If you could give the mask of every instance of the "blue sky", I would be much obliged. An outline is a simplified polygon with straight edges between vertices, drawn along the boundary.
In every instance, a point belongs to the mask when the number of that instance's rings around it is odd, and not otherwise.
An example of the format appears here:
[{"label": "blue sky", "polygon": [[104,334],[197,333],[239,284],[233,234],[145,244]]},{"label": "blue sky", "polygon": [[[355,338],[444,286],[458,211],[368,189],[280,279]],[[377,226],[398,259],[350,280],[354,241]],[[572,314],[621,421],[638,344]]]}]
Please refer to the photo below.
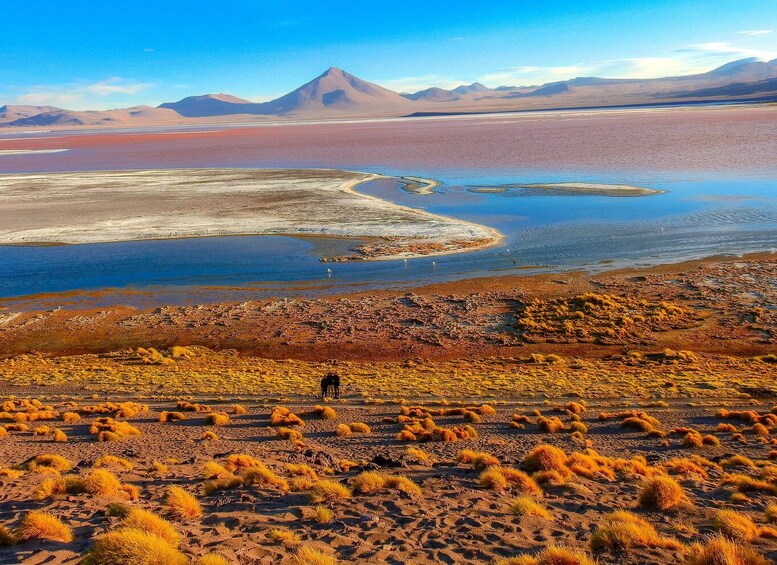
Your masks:
[{"label": "blue sky", "polygon": [[399,91],[412,91],[432,86],[450,87],[479,80],[489,86],[535,84],[578,76],[650,77],[699,72],[743,57],[777,58],[777,0],[609,0],[503,1],[404,1],[210,0],[206,2],[97,0],[11,0],[3,5],[4,24],[0,39],[0,103],[47,104],[75,109],[102,109],[173,101],[192,94],[224,92],[260,101],[288,92],[334,65],[361,77]]}]

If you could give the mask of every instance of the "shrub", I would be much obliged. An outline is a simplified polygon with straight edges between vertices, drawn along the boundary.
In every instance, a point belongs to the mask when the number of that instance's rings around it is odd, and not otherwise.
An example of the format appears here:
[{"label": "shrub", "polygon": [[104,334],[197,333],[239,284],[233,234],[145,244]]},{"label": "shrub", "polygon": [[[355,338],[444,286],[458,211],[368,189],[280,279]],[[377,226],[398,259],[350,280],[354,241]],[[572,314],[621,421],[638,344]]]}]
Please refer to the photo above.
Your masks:
[{"label": "shrub", "polygon": [[256,466],[250,467],[243,470],[240,477],[244,485],[254,485],[276,487],[285,492],[289,490],[288,482],[283,478],[278,476],[265,465],[261,464]]},{"label": "shrub", "polygon": [[405,452],[405,455],[408,460],[417,464],[427,466],[431,466],[434,462],[434,458],[426,452],[418,448],[408,447]]},{"label": "shrub", "polygon": [[719,535],[711,537],[703,544],[697,543],[690,546],[684,565],[768,565],[772,562],[751,549],[743,546],[736,542],[728,539],[723,536]]},{"label": "shrub", "polygon": [[322,420],[330,420],[337,419],[337,415],[336,411],[332,408],[327,406],[327,407],[318,405],[314,407],[313,412],[318,415],[319,415]]},{"label": "shrub", "polygon": [[294,561],[295,565],[337,565],[337,560],[336,558],[310,546],[301,546],[294,555]]},{"label": "shrub", "polygon": [[567,430],[565,424],[557,417],[548,417],[540,416],[537,420],[537,424],[539,429],[548,433],[556,433]]},{"label": "shrub", "polygon": [[675,539],[661,536],[651,524],[642,518],[625,511],[617,511],[605,517],[591,538],[590,543],[591,547],[594,551],[601,550],[607,550],[613,552],[623,552],[635,547],[653,547],[669,549],[680,549],[683,545]]},{"label": "shrub", "polygon": [[67,543],[73,541],[73,535],[70,527],[53,515],[47,512],[41,511],[31,511],[24,516],[15,531],[14,536],[19,543],[34,539],[42,539]]},{"label": "shrub", "polygon": [[335,436],[346,437],[351,436],[353,432],[349,426],[345,424],[338,424],[335,430]]},{"label": "shrub", "polygon": [[243,415],[248,413],[247,409],[243,406],[239,404],[234,404],[232,407],[233,414],[239,415]]},{"label": "shrub", "polygon": [[297,430],[290,428],[283,427],[279,427],[277,431],[279,438],[294,441],[299,441],[303,439],[303,434]]},{"label": "shrub", "polygon": [[166,504],[171,515],[180,520],[201,517],[203,513],[200,505],[196,498],[180,487],[176,486],[171,486],[168,490]]},{"label": "shrub", "polygon": [[160,517],[146,510],[139,508],[131,508],[122,522],[123,527],[131,529],[140,530],[154,535],[164,540],[172,546],[177,547],[180,543],[181,537],[172,524]]},{"label": "shrub", "polygon": [[332,521],[334,517],[334,513],[328,508],[324,506],[317,506],[315,509],[315,520],[319,523],[328,523]]},{"label": "shrub", "polygon": [[366,424],[360,422],[356,422],[349,425],[351,432],[356,433],[362,433],[367,434],[371,433],[371,428]]},{"label": "shrub", "polygon": [[683,489],[675,480],[669,477],[659,476],[647,480],[639,494],[638,502],[641,507],[649,509],[666,510],[673,508],[677,506],[686,499]]},{"label": "shrub", "polygon": [[289,474],[293,476],[305,476],[315,481],[318,477],[316,471],[308,465],[304,464],[287,464],[286,469]]},{"label": "shrub", "polygon": [[495,561],[495,565],[596,565],[596,563],[583,552],[579,550],[552,546],[546,548],[535,557],[527,555]]},{"label": "shrub", "polygon": [[78,422],[82,419],[79,414],[75,412],[66,412],[62,414],[62,421],[67,424],[73,424]]},{"label": "shrub", "polygon": [[61,456],[53,454],[42,454],[37,456],[36,456],[27,463],[27,469],[33,471],[37,471],[43,468],[50,469],[59,472],[66,472],[72,469],[73,465],[69,460]]},{"label": "shrub", "polygon": [[756,467],[755,463],[749,458],[745,456],[741,455],[735,455],[721,461],[720,460],[720,465],[725,468],[732,467],[745,467],[755,469]]},{"label": "shrub", "polygon": [[552,519],[551,513],[541,504],[537,502],[531,497],[523,495],[515,498],[511,504],[510,510],[513,515],[522,516],[537,516],[548,520]]},{"label": "shrub", "polygon": [[230,561],[226,558],[219,554],[213,553],[209,553],[199,558],[196,565],[232,565]]},{"label": "shrub", "polygon": [[288,546],[298,545],[301,541],[300,536],[294,531],[284,528],[277,528],[269,530],[269,537],[273,540]]},{"label": "shrub", "polygon": [[190,560],[165,540],[152,533],[130,528],[123,528],[98,537],[82,562],[82,565],[128,565],[147,564],[188,565]]},{"label": "shrub", "polygon": [[211,431],[205,431],[201,436],[200,440],[207,441],[216,441],[220,439],[218,435],[215,432]]},{"label": "shrub", "polygon": [[32,495],[35,500],[43,500],[52,496],[65,493],[68,494],[80,494],[85,492],[85,484],[83,480],[78,477],[63,477],[65,478],[46,479],[39,484]]},{"label": "shrub", "polygon": [[751,541],[760,535],[758,526],[747,516],[736,511],[723,509],[717,511],[713,519],[713,524],[724,536],[741,541]]},{"label": "shrub", "polygon": [[228,414],[222,412],[220,413],[212,413],[206,414],[205,419],[205,425],[212,425],[221,426],[230,424],[230,419]]},{"label": "shrub", "polygon": [[350,490],[339,482],[327,479],[323,479],[316,482],[309,491],[309,497],[313,503],[331,502],[350,498],[351,494]]},{"label": "shrub", "polygon": [[277,406],[272,409],[270,416],[270,425],[276,426],[285,425],[283,426],[297,425],[301,426],[305,424],[299,417],[291,412],[287,407]]},{"label": "shrub", "polygon": [[113,473],[106,469],[99,468],[90,472],[85,479],[84,483],[86,492],[97,497],[108,498],[117,497],[122,489],[122,485],[118,478]]},{"label": "shrub", "polygon": [[567,465],[568,457],[561,449],[547,444],[542,444],[533,449],[527,456],[523,463],[523,468],[530,472],[541,471],[556,471],[562,474],[568,474],[569,472]]},{"label": "shrub", "polygon": [[766,481],[758,480],[746,475],[740,474],[726,474],[721,480],[721,485],[732,485],[740,492],[748,492],[761,491],[777,495],[777,487]]},{"label": "shrub", "polygon": [[228,471],[233,472],[243,468],[263,466],[263,462],[257,458],[247,454],[232,454],[227,457],[225,464],[225,467]]},{"label": "shrub", "polygon": [[106,467],[111,466],[120,467],[124,469],[132,469],[135,465],[127,459],[122,458],[112,455],[104,455],[95,460],[93,467]]},{"label": "shrub", "polygon": [[185,414],[181,412],[172,412],[162,411],[159,416],[159,422],[173,422],[186,420]]}]

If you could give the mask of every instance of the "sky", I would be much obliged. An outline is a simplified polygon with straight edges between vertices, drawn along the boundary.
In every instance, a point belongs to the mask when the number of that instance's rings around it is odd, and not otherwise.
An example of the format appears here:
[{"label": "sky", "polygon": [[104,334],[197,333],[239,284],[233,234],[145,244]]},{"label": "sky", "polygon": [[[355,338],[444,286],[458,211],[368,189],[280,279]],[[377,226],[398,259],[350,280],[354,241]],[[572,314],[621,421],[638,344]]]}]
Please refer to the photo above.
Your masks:
[{"label": "sky", "polygon": [[447,88],[478,81],[488,86],[537,84],[582,76],[645,78],[703,72],[732,60],[753,57],[769,60],[777,58],[777,0],[540,0],[430,1],[252,0],[187,1],[157,0],[11,0],[3,5],[4,24],[0,40],[0,103],[50,105],[74,109],[106,109],[174,101],[190,95],[224,92],[259,102],[287,93],[333,66],[396,91],[410,92],[433,86]]}]

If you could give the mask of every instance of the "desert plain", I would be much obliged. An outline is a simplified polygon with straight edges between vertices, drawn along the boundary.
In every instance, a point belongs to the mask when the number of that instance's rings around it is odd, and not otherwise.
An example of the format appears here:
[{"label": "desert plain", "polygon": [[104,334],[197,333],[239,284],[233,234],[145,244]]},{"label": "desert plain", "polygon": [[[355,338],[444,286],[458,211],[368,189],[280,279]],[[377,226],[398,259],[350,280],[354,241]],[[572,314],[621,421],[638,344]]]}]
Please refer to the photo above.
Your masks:
[{"label": "desert plain", "polygon": [[[77,292],[52,296],[0,300],[0,562],[34,564],[191,564],[474,563],[514,565],[683,563],[748,565],[772,563],[777,557],[777,259],[773,253],[715,257],[649,268],[468,279],[412,288],[359,291],[324,297],[288,297],[188,306],[94,306]],[[280,164],[370,169],[370,163],[540,167],[552,153],[559,167],[578,170],[614,167],[768,175],[772,171],[774,107],[767,107],[614,112],[457,118],[457,136],[443,120],[293,125],[200,132],[87,133],[2,141],[3,151],[49,151],[45,173],[31,155],[4,154],[4,200],[14,206],[3,222],[3,243],[62,243],[202,235],[337,230],[375,250],[409,237],[391,256],[414,255],[431,232],[453,252],[464,240],[490,246],[499,236],[489,228],[398,206],[350,190],[371,175],[329,170],[234,170],[222,168]],[[319,381],[329,371],[341,375],[340,398],[321,397]],[[262,213],[249,193],[259,186],[270,195]],[[157,172],[173,163],[202,168]],[[309,207],[287,217],[295,198]]]}]

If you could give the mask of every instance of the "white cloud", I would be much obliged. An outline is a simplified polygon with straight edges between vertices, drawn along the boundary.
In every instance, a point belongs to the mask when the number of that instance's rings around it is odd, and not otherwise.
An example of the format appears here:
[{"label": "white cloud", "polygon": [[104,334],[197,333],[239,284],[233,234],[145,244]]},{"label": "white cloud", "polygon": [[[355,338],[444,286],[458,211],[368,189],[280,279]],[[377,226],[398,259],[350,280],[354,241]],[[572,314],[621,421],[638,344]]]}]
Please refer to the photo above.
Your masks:
[{"label": "white cloud", "polygon": [[727,42],[710,42],[688,45],[661,56],[627,58],[585,62],[564,66],[524,66],[503,69],[483,75],[478,80],[492,87],[503,85],[520,86],[533,85],[569,79],[579,76],[594,76],[608,78],[654,78],[702,73],[734,60],[754,57],[761,60],[769,60],[777,58],[777,51],[767,51],[733,45]]},{"label": "white cloud", "polygon": [[153,85],[149,83],[142,83],[117,77],[112,77],[100,81],[90,82],[82,82],[65,85],[39,85],[31,87],[28,91],[15,96],[14,103],[21,104],[56,106],[74,110],[87,109],[105,109],[116,107],[113,101],[118,97],[135,95],[148,89]]},{"label": "white cloud", "polygon": [[769,29],[763,29],[761,30],[744,30],[737,33],[750,36],[755,36],[771,34],[775,30]]}]

